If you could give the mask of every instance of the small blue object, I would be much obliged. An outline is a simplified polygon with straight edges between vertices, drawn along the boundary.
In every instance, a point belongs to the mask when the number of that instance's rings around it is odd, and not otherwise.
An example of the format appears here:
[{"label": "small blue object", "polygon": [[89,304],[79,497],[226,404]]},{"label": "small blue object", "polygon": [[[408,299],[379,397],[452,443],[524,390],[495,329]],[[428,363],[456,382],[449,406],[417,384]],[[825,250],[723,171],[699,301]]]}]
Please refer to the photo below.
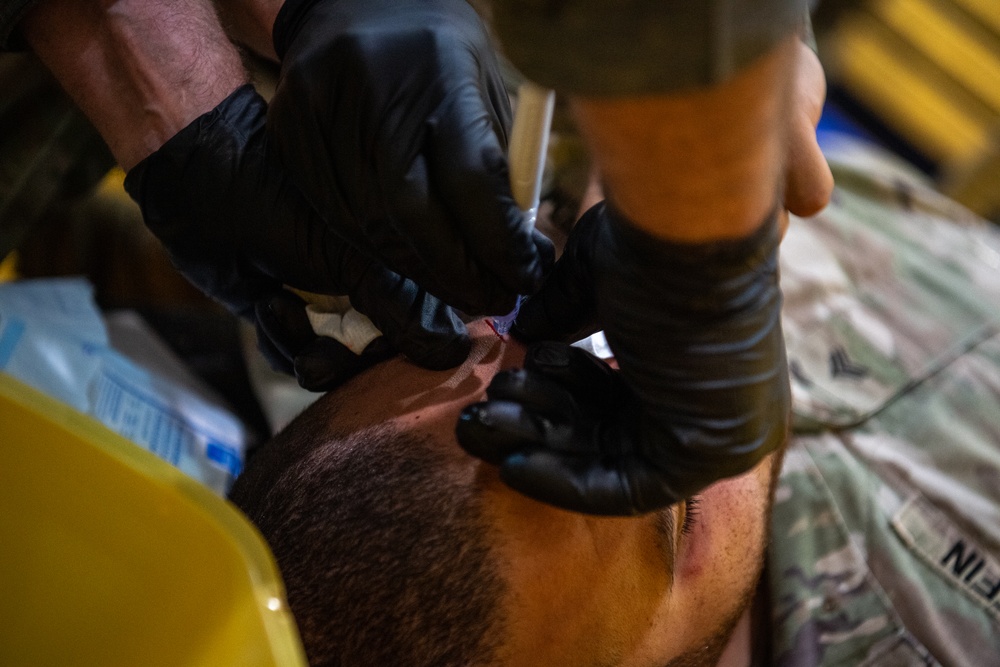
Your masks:
[{"label": "small blue object", "polygon": [[242,469],[242,460],[238,453],[231,446],[212,441],[208,441],[206,449],[206,454],[208,459],[218,464],[227,469],[230,474],[234,477],[238,476]]},{"label": "small blue object", "polygon": [[518,314],[524,296],[519,296],[513,310],[506,315],[498,317],[494,317],[492,321],[493,327],[498,335],[504,335],[508,333],[514,322]]}]

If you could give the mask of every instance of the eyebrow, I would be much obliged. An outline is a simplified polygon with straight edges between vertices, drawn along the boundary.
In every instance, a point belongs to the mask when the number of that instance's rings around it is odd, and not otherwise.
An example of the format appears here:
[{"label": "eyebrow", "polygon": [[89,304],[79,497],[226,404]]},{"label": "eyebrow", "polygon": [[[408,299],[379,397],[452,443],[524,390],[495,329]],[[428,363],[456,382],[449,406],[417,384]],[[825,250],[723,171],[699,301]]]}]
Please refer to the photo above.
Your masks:
[{"label": "eyebrow", "polygon": [[654,528],[656,536],[656,544],[663,558],[666,571],[670,576],[671,587],[673,582],[673,575],[676,550],[676,521],[675,517],[676,505],[672,505],[659,511],[654,514]]}]

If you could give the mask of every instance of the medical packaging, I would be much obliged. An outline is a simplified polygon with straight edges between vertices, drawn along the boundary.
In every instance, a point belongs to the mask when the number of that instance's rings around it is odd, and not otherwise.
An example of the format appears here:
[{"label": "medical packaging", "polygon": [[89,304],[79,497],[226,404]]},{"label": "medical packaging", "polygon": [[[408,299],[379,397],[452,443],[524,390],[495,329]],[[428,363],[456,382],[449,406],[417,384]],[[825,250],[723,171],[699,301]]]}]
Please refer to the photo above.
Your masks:
[{"label": "medical packaging", "polygon": [[92,417],[114,431],[170,463],[222,496],[242,469],[247,437],[244,426],[231,413],[206,401],[190,389],[146,369],[111,347],[104,322],[94,302],[92,286],[81,278],[30,280],[0,284],[0,370]]}]

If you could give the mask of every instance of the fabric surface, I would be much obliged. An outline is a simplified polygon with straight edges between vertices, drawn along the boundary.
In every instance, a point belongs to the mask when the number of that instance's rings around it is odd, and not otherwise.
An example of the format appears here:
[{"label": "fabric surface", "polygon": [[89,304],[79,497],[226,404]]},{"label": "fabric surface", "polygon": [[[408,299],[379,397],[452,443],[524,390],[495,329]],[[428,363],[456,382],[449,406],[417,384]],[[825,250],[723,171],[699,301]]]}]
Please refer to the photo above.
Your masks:
[{"label": "fabric surface", "polygon": [[713,0],[699,3],[685,0],[623,0],[608,2],[601,0],[493,0],[493,23],[507,56],[529,79],[558,90],[595,95],[614,95],[661,92],[719,83],[770,49],[778,41],[800,28],[812,2],[804,0]]},{"label": "fabric surface", "polygon": [[931,665],[978,666],[1000,664],[1000,310],[1000,234],[904,171],[887,168],[884,159],[865,149],[830,156],[837,187],[830,207],[811,220],[794,220],[782,249],[782,283],[786,300],[784,322],[797,431],[788,452],[775,504],[769,570],[772,591],[775,665]]}]

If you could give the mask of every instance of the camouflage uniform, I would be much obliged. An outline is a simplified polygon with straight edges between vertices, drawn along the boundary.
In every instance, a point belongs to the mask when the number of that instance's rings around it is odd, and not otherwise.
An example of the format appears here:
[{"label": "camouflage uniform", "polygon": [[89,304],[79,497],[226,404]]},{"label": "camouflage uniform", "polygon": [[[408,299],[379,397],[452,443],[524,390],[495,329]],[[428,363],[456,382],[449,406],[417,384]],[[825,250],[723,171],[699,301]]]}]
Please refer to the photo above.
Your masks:
[{"label": "camouflage uniform", "polygon": [[774,664],[802,666],[1000,665],[1000,234],[926,186],[920,179],[865,152],[827,150],[838,185],[831,206],[813,220],[794,220],[782,249],[782,281],[786,302],[784,322],[793,386],[796,433],[788,452],[774,507],[768,574],[771,592]]},{"label": "camouflage uniform", "polygon": [[493,25],[507,56],[530,80],[561,91],[593,95],[630,95],[668,92],[720,83],[740,71],[802,25],[813,0],[618,0],[491,0],[485,3],[492,8]]}]

